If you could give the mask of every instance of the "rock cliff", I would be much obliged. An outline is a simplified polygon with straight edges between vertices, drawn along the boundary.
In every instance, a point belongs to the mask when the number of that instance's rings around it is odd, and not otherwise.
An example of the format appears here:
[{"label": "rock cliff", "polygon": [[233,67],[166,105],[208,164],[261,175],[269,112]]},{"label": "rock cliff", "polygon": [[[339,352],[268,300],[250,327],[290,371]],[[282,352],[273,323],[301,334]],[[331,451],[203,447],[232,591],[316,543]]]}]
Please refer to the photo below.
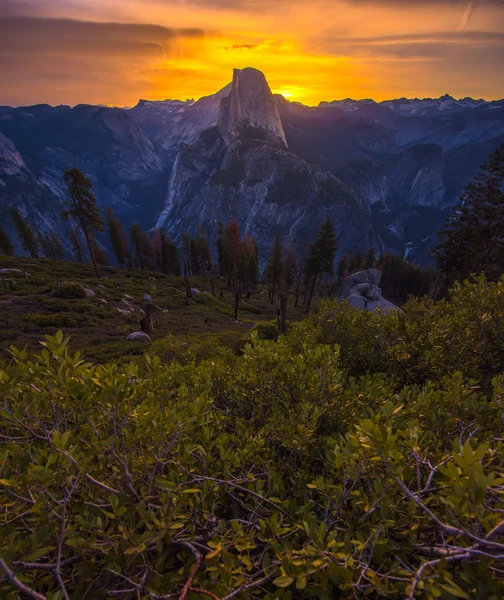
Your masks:
[{"label": "rock cliff", "polygon": [[251,68],[241,70],[235,69],[234,72],[230,95],[221,100],[219,118],[219,129],[224,140],[229,144],[235,139],[240,128],[244,126],[258,128],[270,135],[272,140],[286,146],[287,144],[277,105],[264,75],[261,71]]}]

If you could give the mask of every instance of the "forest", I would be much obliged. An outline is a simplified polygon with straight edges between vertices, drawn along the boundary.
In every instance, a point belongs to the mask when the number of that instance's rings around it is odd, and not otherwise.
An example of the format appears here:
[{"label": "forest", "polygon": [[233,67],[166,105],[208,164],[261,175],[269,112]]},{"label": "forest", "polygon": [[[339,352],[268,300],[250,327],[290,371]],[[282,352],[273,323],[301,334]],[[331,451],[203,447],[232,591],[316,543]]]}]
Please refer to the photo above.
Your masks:
[{"label": "forest", "polygon": [[[297,317],[278,332],[275,320],[250,327],[237,347],[215,334],[178,332],[160,336],[134,356],[89,358],[73,349],[63,324],[42,338],[36,349],[11,346],[0,366],[0,501],[0,597],[57,600],[96,598],[145,599],[309,599],[316,598],[501,599],[504,592],[504,147],[492,155],[453,211],[434,251],[436,270],[426,270],[391,255],[344,256],[335,267],[336,241],[330,220],[322,224],[304,254],[277,241],[260,275],[255,242],[241,234],[232,220],[220,230],[215,268],[202,231],[183,245],[181,277],[173,271],[175,252],[168,237],[159,264],[143,263],[164,240],[137,231],[138,244],[132,255],[119,226],[115,249],[124,251],[124,270],[150,281],[150,272],[169,278],[182,303],[187,283],[196,276],[216,281],[205,302],[217,309],[221,293],[234,298],[241,311],[249,298],[261,295],[260,309],[274,318],[276,299],[285,294]],[[103,226],[88,185],[76,172],[68,175],[71,202],[62,214],[86,243],[97,285],[109,285],[96,248],[93,233]],[[389,312],[359,310],[334,298],[345,277],[356,270],[381,268],[383,294],[402,308]],[[37,235],[27,222],[15,226],[31,258],[6,257],[10,265],[37,264]],[[5,308],[30,283],[28,278],[7,291]]]}]

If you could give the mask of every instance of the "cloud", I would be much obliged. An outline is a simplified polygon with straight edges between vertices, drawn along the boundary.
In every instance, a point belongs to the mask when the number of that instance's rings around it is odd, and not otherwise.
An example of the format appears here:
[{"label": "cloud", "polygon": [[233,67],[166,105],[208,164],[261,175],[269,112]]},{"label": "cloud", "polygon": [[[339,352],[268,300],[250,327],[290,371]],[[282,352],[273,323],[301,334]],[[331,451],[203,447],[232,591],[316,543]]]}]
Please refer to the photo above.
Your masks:
[{"label": "cloud", "polygon": [[75,20],[17,16],[0,19],[0,103],[20,103],[28,88],[38,94],[40,102],[57,103],[63,101],[71,103],[90,102],[120,103],[124,101],[125,90],[139,97],[149,90],[149,83],[143,79],[143,73],[149,70],[153,64],[167,60],[181,40],[201,40],[206,33],[198,29],[176,29],[153,25],[112,23],[101,23]]}]

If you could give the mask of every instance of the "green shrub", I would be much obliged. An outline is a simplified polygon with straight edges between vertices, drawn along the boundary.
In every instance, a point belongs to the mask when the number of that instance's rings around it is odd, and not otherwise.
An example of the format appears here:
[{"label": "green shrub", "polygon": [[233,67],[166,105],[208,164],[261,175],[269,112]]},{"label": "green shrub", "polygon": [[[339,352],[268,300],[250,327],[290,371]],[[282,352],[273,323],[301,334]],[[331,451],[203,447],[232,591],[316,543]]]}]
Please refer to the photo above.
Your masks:
[{"label": "green shrub", "polygon": [[[255,331],[238,356],[226,347],[222,336],[192,336],[181,340],[171,335],[148,348],[154,354],[132,363],[92,365],[70,352],[61,332],[47,337],[38,356],[12,348],[9,361],[0,366],[0,500],[3,510],[0,531],[0,598],[13,599],[27,591],[33,597],[58,598],[159,597],[262,598],[284,600],[348,598],[497,599],[504,597],[503,437],[504,375],[501,369],[503,282],[491,285],[483,280],[457,287],[449,301],[433,305],[426,301],[410,303],[401,315],[368,315],[328,302],[319,313],[275,341],[259,339]],[[450,335],[457,345],[449,353]]]},{"label": "green shrub", "polygon": [[262,322],[255,325],[252,332],[256,332],[257,336],[259,340],[276,340],[278,337],[278,327],[276,321],[269,322]]},{"label": "green shrub", "polygon": [[61,282],[57,288],[53,292],[53,296],[57,298],[75,299],[86,298],[86,294],[83,286],[77,283],[71,282]]},{"label": "green shrub", "polygon": [[76,322],[72,317],[64,314],[52,314],[48,315],[36,313],[28,313],[22,318],[26,321],[40,328],[50,328],[71,327],[75,326]]}]

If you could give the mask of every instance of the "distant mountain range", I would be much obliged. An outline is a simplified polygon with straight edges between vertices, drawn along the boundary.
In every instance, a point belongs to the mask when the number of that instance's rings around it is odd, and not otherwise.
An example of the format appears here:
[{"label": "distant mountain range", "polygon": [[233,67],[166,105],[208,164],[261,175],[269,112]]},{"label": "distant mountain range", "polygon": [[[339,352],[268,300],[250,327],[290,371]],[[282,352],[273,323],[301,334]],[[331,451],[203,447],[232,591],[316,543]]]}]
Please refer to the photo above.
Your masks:
[{"label": "distant mountain range", "polygon": [[375,247],[378,252],[391,249],[426,263],[428,251],[451,206],[491,152],[504,141],[504,100],[492,101],[453,98],[447,95],[434,99],[400,99],[382,102],[349,99],[322,103],[317,107],[308,107],[272,94],[263,74],[254,69],[235,70],[233,82],[215,94],[196,101],[141,101],[132,109],[82,105],[72,108],[65,106],[0,107],[0,226],[10,231],[9,209],[13,204],[33,223],[42,229],[62,227],[58,216],[65,193],[61,174],[69,167],[78,166],[91,178],[101,207],[111,206],[127,227],[135,220],[144,228],[160,227],[178,236],[185,229],[194,234],[199,223],[204,223],[212,235],[218,223],[236,216],[243,231],[256,237],[263,251],[267,251],[276,233],[301,245],[312,238],[320,222],[330,215],[339,235],[339,253]]}]

